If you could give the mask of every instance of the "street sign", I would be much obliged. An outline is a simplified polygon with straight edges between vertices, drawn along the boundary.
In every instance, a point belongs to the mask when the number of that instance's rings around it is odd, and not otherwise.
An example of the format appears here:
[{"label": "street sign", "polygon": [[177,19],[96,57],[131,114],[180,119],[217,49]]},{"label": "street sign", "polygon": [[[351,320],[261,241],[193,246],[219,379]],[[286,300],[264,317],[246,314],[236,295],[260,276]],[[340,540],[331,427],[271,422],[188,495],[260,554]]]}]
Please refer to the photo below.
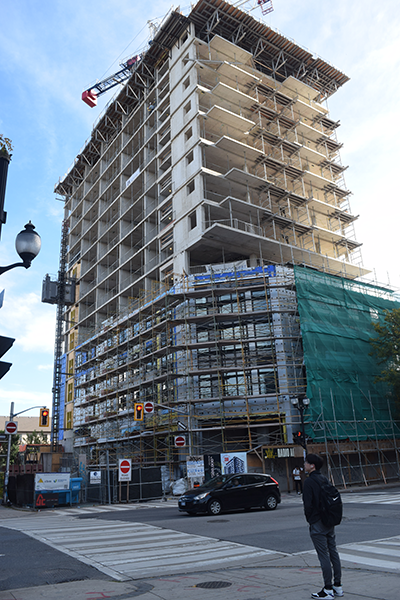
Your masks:
[{"label": "street sign", "polygon": [[182,447],[186,446],[186,440],[185,436],[176,436],[175,435],[174,440],[175,447]]},{"label": "street sign", "polygon": [[190,456],[186,457],[187,471],[187,477],[191,478],[195,478],[204,477],[205,473],[204,466],[204,457],[201,455]]},{"label": "street sign", "polygon": [[118,480],[119,482],[124,481],[131,481],[131,468],[132,466],[131,459],[119,459],[119,475]]},{"label": "street sign", "polygon": [[18,423],[13,421],[9,421],[5,423],[5,433],[9,434],[13,434],[17,433],[18,429]]},{"label": "street sign", "polygon": [[152,402],[145,402],[144,405],[144,411],[146,414],[150,414],[154,412],[154,403]]},{"label": "street sign", "polygon": [[35,507],[39,508],[48,507],[53,507],[58,505],[59,503],[59,493],[51,492],[49,493],[45,492],[43,493],[39,493],[36,498],[35,503]]}]

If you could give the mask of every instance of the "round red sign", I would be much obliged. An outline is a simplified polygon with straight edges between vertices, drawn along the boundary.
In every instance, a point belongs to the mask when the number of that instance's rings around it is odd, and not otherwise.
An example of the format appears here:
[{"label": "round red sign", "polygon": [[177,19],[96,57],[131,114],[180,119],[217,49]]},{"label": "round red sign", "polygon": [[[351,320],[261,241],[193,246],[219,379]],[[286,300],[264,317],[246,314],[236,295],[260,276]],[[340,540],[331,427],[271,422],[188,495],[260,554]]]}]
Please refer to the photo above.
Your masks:
[{"label": "round red sign", "polygon": [[17,423],[13,422],[7,422],[5,426],[5,432],[8,434],[14,434],[17,430]]},{"label": "round red sign", "polygon": [[186,445],[186,441],[184,436],[176,436],[175,439],[175,446],[178,447],[182,447]]},{"label": "round red sign", "polygon": [[153,402],[146,402],[144,405],[144,410],[146,413],[150,413],[154,412],[154,406]]},{"label": "round red sign", "polygon": [[127,460],[122,460],[120,464],[120,471],[124,474],[125,474],[129,473],[131,466],[130,462]]}]

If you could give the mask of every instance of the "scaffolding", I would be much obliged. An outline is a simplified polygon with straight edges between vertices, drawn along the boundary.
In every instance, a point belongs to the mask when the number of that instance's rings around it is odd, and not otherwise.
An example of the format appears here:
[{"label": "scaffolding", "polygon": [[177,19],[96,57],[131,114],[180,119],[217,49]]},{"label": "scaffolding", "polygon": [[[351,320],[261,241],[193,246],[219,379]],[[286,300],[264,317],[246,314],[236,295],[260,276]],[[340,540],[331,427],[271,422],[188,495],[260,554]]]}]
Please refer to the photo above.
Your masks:
[{"label": "scaffolding", "polygon": [[[205,268],[203,273],[182,277],[168,290],[159,289],[147,294],[127,316],[105,322],[100,330],[76,348],[76,395],[74,408],[75,446],[81,454],[84,448],[90,449],[90,459],[95,457],[96,449],[104,445],[118,447],[142,466],[168,464],[179,459],[179,451],[174,446],[174,434],[186,431],[188,439],[186,453],[197,454],[252,450],[266,444],[283,444],[291,437],[290,397],[305,391],[305,383],[302,371],[302,357],[292,270],[273,266],[248,268],[244,266],[218,271],[216,265]],[[156,412],[142,423],[133,421],[134,402],[155,402]]]},{"label": "scaffolding", "polygon": [[[337,135],[338,121],[331,119],[323,102],[348,80],[346,75],[237,8],[221,0],[199,0],[187,17],[175,10],[162,23],[124,88],[111,100],[73,166],[55,190],[66,198],[65,210],[70,221],[68,271],[77,270],[79,289],[76,304],[66,316],[72,325],[65,332],[66,365],[74,361],[75,387],[68,387],[66,410],[73,414],[74,449],[94,464],[130,456],[138,466],[163,465],[175,470],[187,453],[243,451],[260,455],[259,448],[287,446],[300,423],[290,398],[306,391],[312,400],[307,429],[316,444],[345,443],[345,422],[354,418],[340,413],[341,404],[349,407],[352,392],[357,421],[370,414],[352,386],[346,388],[333,416],[329,380],[321,391],[326,422],[342,421],[342,432],[318,430],[320,418],[318,389],[313,389],[312,345],[322,340],[307,335],[301,276],[290,267],[300,264],[350,281],[365,274],[350,207]],[[133,419],[133,403],[153,401],[157,410],[142,423]],[[174,447],[174,435],[180,433],[188,438],[185,450]],[[373,397],[375,419],[387,421],[387,411],[377,415]],[[363,384],[363,394],[375,388]],[[266,468],[261,458],[256,468]]]}]

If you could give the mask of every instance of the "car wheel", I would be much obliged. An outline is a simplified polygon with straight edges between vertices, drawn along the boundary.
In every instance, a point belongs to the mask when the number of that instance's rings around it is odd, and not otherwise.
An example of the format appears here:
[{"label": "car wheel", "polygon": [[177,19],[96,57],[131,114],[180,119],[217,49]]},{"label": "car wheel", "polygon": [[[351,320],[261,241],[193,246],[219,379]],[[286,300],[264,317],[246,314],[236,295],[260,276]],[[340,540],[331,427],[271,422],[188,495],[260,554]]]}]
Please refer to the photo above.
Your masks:
[{"label": "car wheel", "polygon": [[215,500],[211,500],[208,505],[208,514],[213,515],[218,515],[221,513],[222,509],[221,503],[217,500],[213,499]]},{"label": "car wheel", "polygon": [[277,508],[278,503],[275,495],[271,494],[266,497],[264,507],[268,510],[273,510]]}]

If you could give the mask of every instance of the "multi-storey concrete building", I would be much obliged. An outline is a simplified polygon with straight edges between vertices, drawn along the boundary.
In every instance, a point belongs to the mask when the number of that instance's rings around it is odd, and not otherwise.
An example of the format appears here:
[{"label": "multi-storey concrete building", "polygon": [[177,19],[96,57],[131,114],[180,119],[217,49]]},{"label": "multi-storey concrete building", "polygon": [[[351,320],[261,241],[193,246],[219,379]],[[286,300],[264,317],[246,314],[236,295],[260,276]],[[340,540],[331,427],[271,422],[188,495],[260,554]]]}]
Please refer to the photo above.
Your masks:
[{"label": "multi-storey concrete building", "polygon": [[[76,278],[76,303],[67,309],[65,340],[66,392],[59,407],[61,439],[75,430],[75,447],[93,458],[103,448],[113,448],[120,455],[128,453],[144,464],[170,463],[180,455],[173,444],[173,432],[186,432],[189,453],[256,449],[264,445],[292,443],[292,425],[298,420],[290,398],[306,391],[306,378],[292,265],[300,265],[352,280],[364,274],[345,183],[336,132],[340,122],[330,116],[324,102],[348,80],[343,73],[246,13],[220,0],[200,0],[187,16],[173,10],[162,23],[151,43],[132,67],[132,77],[108,105],[70,171],[55,188],[65,200],[65,218],[69,227],[67,276]],[[143,423],[133,421],[133,403],[151,401],[160,408]]]}]

